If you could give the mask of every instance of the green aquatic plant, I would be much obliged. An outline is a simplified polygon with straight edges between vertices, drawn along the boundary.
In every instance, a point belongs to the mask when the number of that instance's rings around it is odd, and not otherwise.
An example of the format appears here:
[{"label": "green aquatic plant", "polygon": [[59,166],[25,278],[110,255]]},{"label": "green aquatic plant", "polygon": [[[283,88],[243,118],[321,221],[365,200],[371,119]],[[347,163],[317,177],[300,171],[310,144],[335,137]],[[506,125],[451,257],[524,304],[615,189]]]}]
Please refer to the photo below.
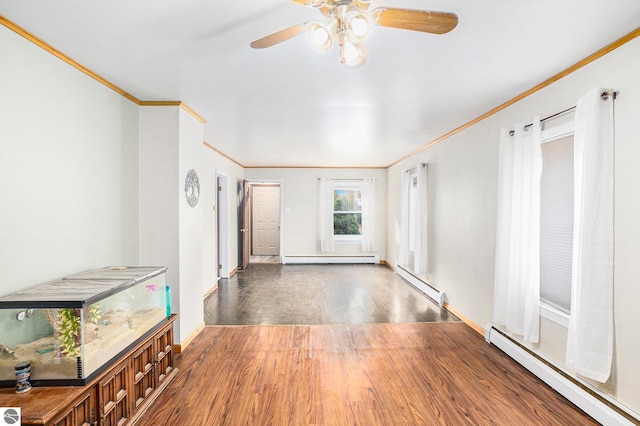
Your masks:
[{"label": "green aquatic plant", "polygon": [[81,329],[80,313],[80,309],[65,308],[61,308],[58,313],[59,338],[61,343],[62,354],[68,357],[73,358],[78,357],[81,353],[81,342],[80,327]]},{"label": "green aquatic plant", "polygon": [[95,303],[89,307],[88,319],[88,323],[89,322],[97,325],[102,317],[102,312],[99,304]]}]

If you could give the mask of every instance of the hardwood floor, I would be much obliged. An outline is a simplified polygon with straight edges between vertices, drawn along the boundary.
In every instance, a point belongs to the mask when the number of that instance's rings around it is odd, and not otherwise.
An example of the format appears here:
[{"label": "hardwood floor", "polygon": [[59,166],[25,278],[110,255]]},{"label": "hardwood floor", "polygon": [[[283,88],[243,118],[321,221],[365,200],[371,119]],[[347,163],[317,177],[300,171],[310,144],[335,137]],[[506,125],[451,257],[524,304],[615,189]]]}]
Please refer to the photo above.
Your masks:
[{"label": "hardwood floor", "polygon": [[142,426],[275,425],[470,425],[589,425],[595,422],[496,348],[486,343],[481,336],[386,268],[372,265],[279,265],[257,264],[220,283],[218,291],[209,296],[205,304],[205,320],[208,325],[176,359],[179,373],[138,424]]},{"label": "hardwood floor", "polygon": [[378,265],[303,265],[251,264],[247,270],[239,272],[230,280],[221,280],[217,290],[205,300],[205,324],[210,325],[291,325],[375,323],[458,321],[456,317],[440,307],[388,268]]},{"label": "hardwood floor", "polygon": [[300,326],[275,326],[207,327],[178,358],[179,374],[138,424],[142,426],[173,425],[417,425],[589,425],[595,422],[461,322],[433,323],[304,325]]},{"label": "hardwood floor", "polygon": [[254,255],[250,255],[250,263],[264,263],[275,264],[279,264],[280,262],[279,256]]}]

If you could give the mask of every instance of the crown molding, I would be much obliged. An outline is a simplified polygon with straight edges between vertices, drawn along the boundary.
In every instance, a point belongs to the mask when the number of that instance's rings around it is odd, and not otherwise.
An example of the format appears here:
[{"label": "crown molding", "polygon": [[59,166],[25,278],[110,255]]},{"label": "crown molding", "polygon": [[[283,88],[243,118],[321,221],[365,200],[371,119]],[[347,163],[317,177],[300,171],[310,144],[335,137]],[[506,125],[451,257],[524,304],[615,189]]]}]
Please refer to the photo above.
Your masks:
[{"label": "crown molding", "polygon": [[274,165],[272,166],[245,166],[246,169],[369,169],[367,170],[374,169],[386,170],[389,167],[385,166],[313,166],[311,165],[307,166],[301,165],[297,166],[285,165]]},{"label": "crown molding", "polygon": [[437,138],[386,166],[387,169],[407,159],[432,146],[443,141],[460,132],[507,108],[519,101],[584,67],[594,61],[602,57],[632,40],[640,36],[640,27],[639,27],[608,45],[539,84],[489,111],[469,122]]},{"label": "crown molding", "polygon": [[230,161],[244,169],[244,168],[248,168],[247,167],[243,165],[228,155],[216,148],[212,145],[205,141],[203,143],[204,146],[220,155]]},{"label": "crown molding", "polygon": [[206,124],[206,120],[195,112],[195,111],[190,108],[181,101],[139,101],[139,106],[178,106],[180,107],[199,121],[203,124]]},{"label": "crown molding", "polygon": [[199,115],[193,110],[180,101],[142,101],[79,63],[57,49],[53,47],[36,36],[11,21],[0,15],[0,24],[11,30],[46,51],[107,87],[136,104],[140,106],[179,106],[205,125],[206,120]]},{"label": "crown molding", "polygon": [[[509,107],[519,101],[533,94],[580,69],[634,39],[640,36],[640,27],[639,27],[594,53],[528,90],[476,118],[429,142],[386,166],[378,167],[336,167],[272,166],[245,166],[204,141],[204,145],[243,168],[294,168],[345,169],[387,169],[407,159],[436,144],[448,139],[458,133]],[[206,120],[181,101],[142,101],[90,70],[24,29],[0,15],[0,24],[6,27],[82,72],[136,104],[140,106],[179,106],[205,125]]]},{"label": "crown molding", "polygon": [[134,96],[123,90],[69,57],[60,51],[51,46],[36,36],[0,15],[0,24],[4,26],[60,59],[75,68],[92,78],[126,98],[138,105],[141,101]]}]

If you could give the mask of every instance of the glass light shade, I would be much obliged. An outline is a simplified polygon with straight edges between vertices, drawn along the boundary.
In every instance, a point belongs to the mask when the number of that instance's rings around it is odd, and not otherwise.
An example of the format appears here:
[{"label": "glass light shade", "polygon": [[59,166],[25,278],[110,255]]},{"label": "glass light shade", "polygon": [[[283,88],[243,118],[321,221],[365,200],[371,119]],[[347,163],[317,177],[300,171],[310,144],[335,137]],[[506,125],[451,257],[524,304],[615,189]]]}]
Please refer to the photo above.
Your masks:
[{"label": "glass light shade", "polygon": [[306,6],[314,8],[318,8],[326,5],[326,0],[308,0],[306,4]]},{"label": "glass light shade", "polygon": [[372,24],[370,16],[364,13],[356,11],[352,11],[347,14],[346,20],[348,30],[347,35],[352,42],[359,43],[367,38],[371,32]]},{"label": "glass light shade", "polygon": [[344,41],[340,47],[340,62],[344,64],[345,67],[350,68],[356,68],[362,66],[366,62],[366,58],[359,45],[346,41]]},{"label": "glass light shade", "polygon": [[308,38],[312,46],[316,49],[320,51],[325,51],[329,49],[332,45],[333,38],[335,31],[335,26],[330,23],[328,25],[324,25],[320,23],[314,22],[309,25],[307,32]]}]

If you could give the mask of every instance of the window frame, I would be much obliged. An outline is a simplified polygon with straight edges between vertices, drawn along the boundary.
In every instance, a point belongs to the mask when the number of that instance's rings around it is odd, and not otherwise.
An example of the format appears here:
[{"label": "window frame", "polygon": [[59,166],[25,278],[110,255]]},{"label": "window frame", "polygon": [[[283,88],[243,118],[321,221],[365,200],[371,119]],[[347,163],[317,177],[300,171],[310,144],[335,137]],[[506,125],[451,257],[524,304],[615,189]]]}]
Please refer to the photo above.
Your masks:
[{"label": "window frame", "polygon": [[[334,180],[333,184],[332,193],[335,197],[335,190],[349,190],[360,191],[360,200],[362,200],[362,192],[363,188],[361,180]],[[333,234],[334,243],[362,243],[362,229],[360,234],[343,234],[345,235],[337,234],[339,235]],[[332,206],[332,219],[331,228],[335,230],[333,219],[336,212]],[[362,209],[359,211],[354,211],[351,213],[359,213],[361,217],[361,224],[364,216]],[[345,211],[339,211],[339,213],[350,213]]]},{"label": "window frame", "polygon": [[[569,320],[570,314],[546,302],[540,297],[540,313],[541,317],[545,318],[566,328],[569,328]],[[552,142],[575,134],[575,124],[573,120],[544,130],[542,132],[541,144]]]}]

